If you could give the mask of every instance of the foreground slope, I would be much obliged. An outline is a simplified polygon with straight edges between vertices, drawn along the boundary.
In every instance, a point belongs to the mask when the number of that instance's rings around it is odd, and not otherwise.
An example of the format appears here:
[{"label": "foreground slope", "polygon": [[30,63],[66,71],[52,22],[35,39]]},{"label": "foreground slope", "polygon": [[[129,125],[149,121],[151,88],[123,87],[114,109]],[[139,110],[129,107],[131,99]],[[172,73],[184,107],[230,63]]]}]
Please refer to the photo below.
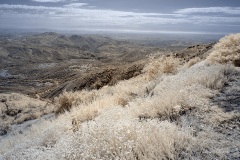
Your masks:
[{"label": "foreground slope", "polygon": [[[41,120],[34,124],[26,131],[12,134],[0,139],[0,158],[5,159],[238,159],[240,156],[240,137],[239,133],[240,129],[239,122],[240,117],[239,108],[239,94],[234,94],[239,92],[239,80],[240,70],[236,62],[240,59],[238,47],[240,43],[231,43],[240,40],[240,34],[224,37],[219,43],[214,46],[206,60],[202,60],[199,58],[190,59],[186,64],[181,58],[168,57],[164,56],[156,59],[152,58],[151,63],[144,68],[141,74],[128,80],[122,81],[113,86],[106,86],[98,90],[70,92],[66,92],[55,99],[56,105],[56,118],[49,120]],[[235,95],[235,106],[229,110],[224,109],[230,107],[218,102],[222,99],[226,99],[229,94]],[[228,94],[224,94],[224,90],[228,90]],[[63,112],[68,109],[71,112]]]}]

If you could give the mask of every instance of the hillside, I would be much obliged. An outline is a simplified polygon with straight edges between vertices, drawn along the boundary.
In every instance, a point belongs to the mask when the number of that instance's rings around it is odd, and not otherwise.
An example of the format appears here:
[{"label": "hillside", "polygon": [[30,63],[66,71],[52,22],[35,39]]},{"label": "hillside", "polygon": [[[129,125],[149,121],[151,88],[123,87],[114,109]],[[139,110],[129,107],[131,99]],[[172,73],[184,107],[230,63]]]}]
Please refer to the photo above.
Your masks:
[{"label": "hillside", "polygon": [[112,44],[112,45],[125,42],[122,42],[99,36],[87,37],[77,35],[67,36],[55,33],[44,33],[42,34],[34,35],[30,36],[26,36],[18,38],[3,40],[0,42],[1,50],[1,65],[8,64],[12,64],[22,62],[22,64],[27,63],[37,63],[41,62],[48,63],[52,62],[59,61],[74,59],[98,59],[105,58],[101,56],[103,55],[98,55],[96,51],[100,47],[107,44]]},{"label": "hillside", "polygon": [[161,48],[143,46],[125,41],[114,40],[110,38],[96,35],[65,35],[49,32],[51,33],[45,33],[34,35],[18,37],[8,37],[0,39],[0,92],[5,93],[10,91],[27,94],[33,97],[37,94],[39,94],[44,97],[50,94],[50,92],[66,82],[81,77],[87,76],[89,72],[94,72],[99,69],[104,70],[111,69],[115,70],[119,67],[126,69],[132,66],[130,64],[142,66],[141,61],[139,65],[138,65],[138,61],[145,59],[149,54],[161,51]]},{"label": "hillside", "polygon": [[[145,63],[148,63],[148,57],[165,55],[174,52],[176,56],[181,58],[185,57],[185,61],[187,61],[195,56],[199,56],[204,59],[204,53],[211,49],[212,44],[202,45],[198,45],[183,49],[174,50],[153,46],[155,47],[133,43],[126,41],[115,40],[110,38],[97,35],[65,35],[49,32],[40,34],[24,36],[9,36],[3,37],[0,41],[0,93],[7,93],[12,92],[23,93],[35,98],[39,96],[43,98],[52,98],[55,96],[60,94],[64,90],[70,91],[71,90],[75,91],[81,89],[97,89],[108,84],[112,85],[121,80],[128,79],[140,73]],[[96,75],[101,75],[102,78],[96,78]],[[90,80],[90,83],[86,83]]]},{"label": "hillside", "polygon": [[[141,58],[135,61],[118,66],[113,63],[109,63],[103,67],[93,69],[80,77],[73,75],[70,79],[69,77],[45,96],[54,98],[54,102],[15,93],[0,94],[1,119],[0,154],[0,159],[50,159],[54,160],[69,159],[147,159],[240,159],[240,114],[239,110],[240,100],[240,64],[240,34],[225,36],[215,44],[191,46],[185,49],[161,54],[157,51],[146,59]],[[105,51],[110,48],[105,46],[98,50],[102,54],[101,49]],[[102,66],[101,62],[98,66]]]}]

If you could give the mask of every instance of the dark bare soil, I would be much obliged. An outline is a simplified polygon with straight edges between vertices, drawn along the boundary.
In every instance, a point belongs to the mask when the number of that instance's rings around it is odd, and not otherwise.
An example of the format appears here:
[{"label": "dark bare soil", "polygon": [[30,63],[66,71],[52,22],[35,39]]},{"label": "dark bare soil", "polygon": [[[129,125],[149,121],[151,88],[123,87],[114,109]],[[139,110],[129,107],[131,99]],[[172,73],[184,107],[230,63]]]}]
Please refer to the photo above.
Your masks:
[{"label": "dark bare soil", "polygon": [[230,112],[235,111],[240,113],[240,71],[235,71],[237,72],[233,75],[228,75],[230,80],[226,83],[224,89],[223,87],[217,97],[214,97],[212,100],[212,102],[216,104],[222,108],[223,108],[225,112]]},{"label": "dark bare soil", "polygon": [[90,71],[86,73],[81,76],[74,76],[77,78],[72,78],[72,80],[70,80],[49,91],[49,89],[46,93],[42,93],[42,97],[47,98],[53,98],[58,95],[64,90],[69,91],[75,91],[85,89],[90,90],[95,89],[99,89],[104,86],[109,85],[113,85],[122,80],[126,80],[136,76],[140,74],[145,64],[140,62],[136,62],[133,64],[119,65],[118,67],[110,66],[102,68],[96,71]]},{"label": "dark bare soil", "polygon": [[[217,105],[222,108],[225,112],[235,112],[240,113],[240,68],[237,68],[236,72],[233,74],[227,75],[229,76],[229,80],[221,90],[219,94],[215,97],[212,99],[212,103]],[[223,135],[226,135],[226,139],[232,141],[239,140],[240,138],[240,117],[238,116],[226,121],[222,122],[220,125],[215,127],[215,131]],[[228,159],[232,159],[236,160],[240,158],[240,146],[236,147],[237,146],[234,146],[230,148],[229,152],[226,156]]]},{"label": "dark bare soil", "polygon": [[208,56],[209,52],[207,51],[211,50],[214,44],[215,43],[210,43],[212,44],[207,44],[191,46],[184,49],[178,51],[174,53],[175,56],[179,58],[181,58],[185,61],[189,61],[189,60],[194,58],[197,57],[201,59],[205,59]]}]

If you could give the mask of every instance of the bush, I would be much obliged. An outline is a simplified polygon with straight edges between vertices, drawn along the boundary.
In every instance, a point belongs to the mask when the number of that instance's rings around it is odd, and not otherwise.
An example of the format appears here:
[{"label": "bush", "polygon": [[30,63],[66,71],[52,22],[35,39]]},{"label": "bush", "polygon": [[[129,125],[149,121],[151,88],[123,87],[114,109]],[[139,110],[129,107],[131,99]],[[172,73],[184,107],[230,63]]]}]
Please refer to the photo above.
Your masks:
[{"label": "bush", "polygon": [[92,102],[96,97],[96,91],[94,90],[90,91],[82,90],[83,91],[75,92],[68,92],[64,91],[62,94],[55,98],[56,107],[55,112],[57,115],[65,112],[66,111],[70,111],[71,108],[75,106],[77,106],[81,104],[85,104],[86,105]]},{"label": "bush", "polygon": [[72,107],[74,99],[74,97],[73,97],[69,94],[66,93],[68,92],[65,92],[56,99],[57,103],[57,109],[55,110],[55,114],[57,114],[57,115],[65,112],[66,111],[70,111],[70,110]]},{"label": "bush", "polygon": [[202,60],[198,57],[196,57],[194,58],[189,60],[186,65],[188,68],[201,61]]},{"label": "bush", "polygon": [[146,72],[148,76],[149,81],[150,80],[154,79],[160,75],[158,74],[168,74],[175,73],[177,70],[178,65],[179,67],[179,59],[175,58],[171,56],[169,57],[164,56],[157,59],[151,58],[150,60],[150,64],[147,65],[143,70],[143,72]]},{"label": "bush", "polygon": [[240,33],[237,34],[231,35],[230,35],[223,37],[225,38],[220,39],[218,43],[215,45],[214,46],[212,51],[208,57],[207,56],[207,60],[211,63],[215,62],[220,63],[227,63],[231,62],[232,63],[237,64],[239,63],[236,63],[240,61]]}]

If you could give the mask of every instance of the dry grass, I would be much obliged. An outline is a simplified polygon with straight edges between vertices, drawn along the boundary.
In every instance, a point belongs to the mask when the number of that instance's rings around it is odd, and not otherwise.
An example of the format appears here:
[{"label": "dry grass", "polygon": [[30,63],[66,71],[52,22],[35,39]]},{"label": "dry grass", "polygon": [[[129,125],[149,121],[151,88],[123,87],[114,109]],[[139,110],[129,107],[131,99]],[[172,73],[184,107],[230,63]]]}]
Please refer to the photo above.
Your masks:
[{"label": "dry grass", "polygon": [[58,107],[55,112],[57,115],[61,113],[64,113],[66,111],[70,111],[70,108],[71,110],[73,104],[74,98],[72,97],[67,96],[66,94],[67,93],[63,94],[58,97]]},{"label": "dry grass", "polygon": [[188,68],[201,61],[202,60],[198,57],[196,57],[194,58],[189,60],[186,64],[186,65]]},{"label": "dry grass", "polygon": [[0,122],[1,120],[0,128],[1,130],[1,126],[9,126],[12,124],[20,124],[26,121],[30,120],[35,119],[45,114],[47,114],[53,112],[53,106],[51,103],[43,101],[38,99],[34,99],[24,95],[16,93],[12,93],[10,94],[0,94]]},{"label": "dry grass", "polygon": [[[89,159],[176,159],[178,154],[184,149],[188,149],[189,143],[188,143],[192,138],[191,134],[178,128],[174,125],[167,122],[158,123],[157,121],[140,122],[132,121],[111,121],[107,123],[103,120],[104,124],[90,123],[86,126],[87,125],[82,126],[83,131],[76,132],[76,135],[74,139],[69,139],[68,143],[72,145],[76,150],[72,149],[71,148],[69,152],[62,156],[63,159],[82,159],[83,156]],[[123,124],[120,126],[117,124]]]},{"label": "dry grass", "polygon": [[116,97],[116,101],[117,105],[119,105],[125,107],[123,106],[129,105],[127,104],[133,100],[133,99],[137,97],[137,94],[133,93],[134,92],[130,92],[128,93],[118,94]]},{"label": "dry grass", "polygon": [[56,106],[55,110],[55,114],[57,114],[57,115],[65,112],[66,111],[70,111],[73,106],[76,106],[82,104],[88,104],[92,102],[96,96],[96,91],[88,91],[84,90],[80,92],[64,92],[60,95],[54,99]]},{"label": "dry grass", "polygon": [[231,62],[237,64],[238,61],[239,63],[240,57],[240,33],[236,34],[223,37],[225,38],[220,39],[218,43],[214,46],[212,51],[208,57],[207,58],[210,63],[216,62],[221,63],[227,63]]},{"label": "dry grass", "polygon": [[230,65],[227,65],[223,66],[219,66],[219,71],[217,72],[208,73],[212,75],[210,76],[211,75],[200,76],[200,79],[197,81],[202,85],[213,90],[218,90],[224,87],[224,86],[228,80],[229,76],[228,78],[229,75],[234,75],[236,71],[234,67]]},{"label": "dry grass", "polygon": [[214,74],[211,76],[207,76],[200,80],[199,83],[200,83],[205,86],[211,89],[221,89],[224,85],[227,80],[223,74],[221,73],[216,73],[218,74]]},{"label": "dry grass", "polygon": [[143,70],[144,73],[145,71],[148,75],[148,79],[150,80],[154,79],[160,75],[161,74],[169,74],[174,73],[176,72],[179,65],[179,59],[175,58],[171,56],[167,57],[165,56],[163,56],[157,59],[153,59],[155,58],[153,57],[150,58],[150,62]]}]

